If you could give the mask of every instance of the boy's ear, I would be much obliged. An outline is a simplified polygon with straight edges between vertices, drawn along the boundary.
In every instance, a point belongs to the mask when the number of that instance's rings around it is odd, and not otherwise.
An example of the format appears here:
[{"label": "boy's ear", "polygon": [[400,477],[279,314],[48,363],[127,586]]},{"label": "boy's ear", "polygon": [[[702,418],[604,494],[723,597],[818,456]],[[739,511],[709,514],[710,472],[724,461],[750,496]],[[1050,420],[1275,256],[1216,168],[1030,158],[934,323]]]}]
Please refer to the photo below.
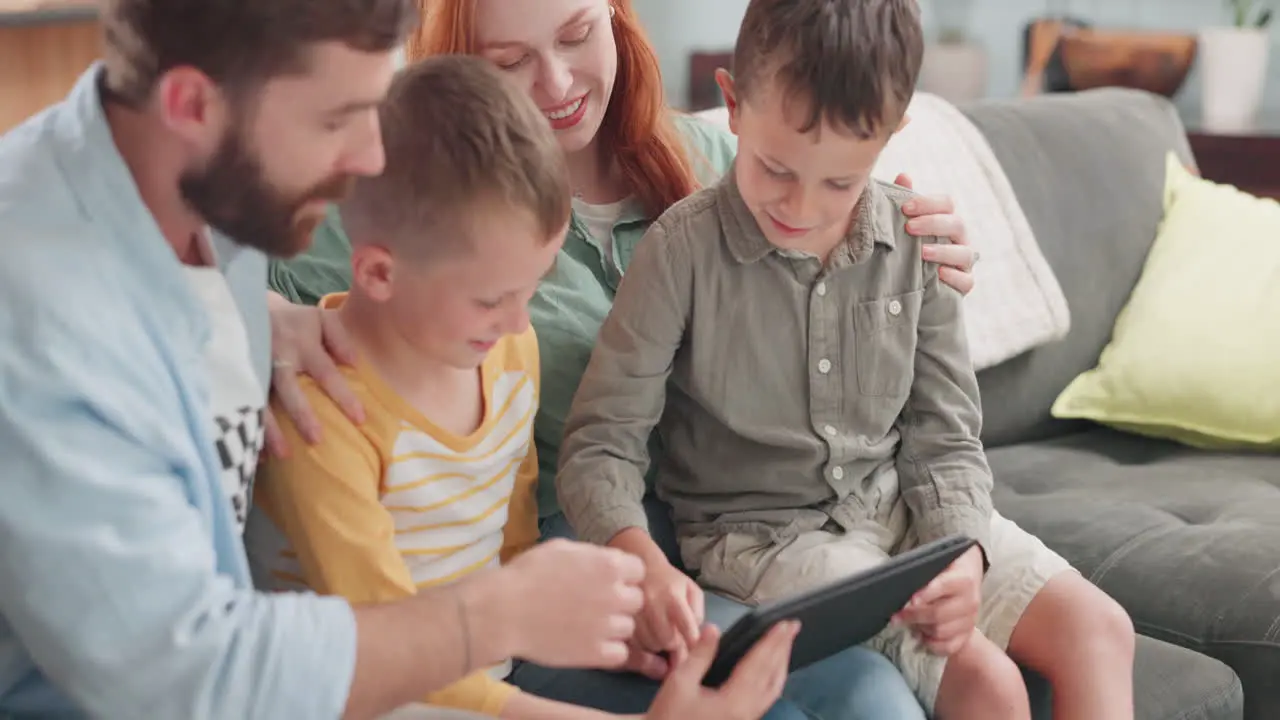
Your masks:
[{"label": "boy's ear", "polygon": [[909,115],[904,114],[904,115],[900,123],[894,132],[895,134],[901,131],[906,128],[911,121],[911,119]]},{"label": "boy's ear", "polygon": [[386,302],[391,298],[395,267],[393,255],[387,247],[369,244],[360,243],[353,244],[352,263],[352,287],[358,287],[363,294],[375,302]]},{"label": "boy's ear", "polygon": [[725,68],[718,68],[715,73],[716,84],[720,87],[728,114],[730,131],[737,135],[738,112],[740,108],[735,89],[733,77]]}]

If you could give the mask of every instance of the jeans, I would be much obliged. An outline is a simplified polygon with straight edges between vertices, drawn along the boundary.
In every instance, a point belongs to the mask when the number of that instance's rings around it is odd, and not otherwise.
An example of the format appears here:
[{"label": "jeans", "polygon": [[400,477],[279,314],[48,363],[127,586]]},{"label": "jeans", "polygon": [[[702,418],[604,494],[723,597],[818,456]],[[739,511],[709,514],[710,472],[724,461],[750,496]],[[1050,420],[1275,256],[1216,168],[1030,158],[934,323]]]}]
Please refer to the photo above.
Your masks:
[{"label": "jeans", "polygon": [[[766,720],[925,720],[923,709],[896,668],[884,657],[864,648],[855,647],[791,674],[780,699],[765,716]],[[594,670],[570,670],[545,668],[529,663],[518,663],[507,680],[524,691],[546,698],[614,713],[644,713],[659,689],[659,684],[637,675]],[[651,533],[670,558],[679,566],[673,527],[665,507],[654,498],[646,501]],[[725,630],[747,610],[746,606],[719,595],[706,593],[706,620]],[[542,538],[562,537],[573,538],[573,532],[562,514],[542,519]]]}]

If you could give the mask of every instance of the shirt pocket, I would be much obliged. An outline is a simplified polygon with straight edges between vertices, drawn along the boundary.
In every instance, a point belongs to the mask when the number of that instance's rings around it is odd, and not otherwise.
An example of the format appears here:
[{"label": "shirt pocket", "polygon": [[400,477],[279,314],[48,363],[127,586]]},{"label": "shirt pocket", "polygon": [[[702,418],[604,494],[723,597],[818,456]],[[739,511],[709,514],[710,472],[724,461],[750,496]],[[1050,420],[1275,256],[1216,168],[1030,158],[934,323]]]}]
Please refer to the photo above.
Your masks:
[{"label": "shirt pocket", "polygon": [[918,324],[923,296],[922,289],[863,302],[857,305],[854,316],[856,373],[860,393],[865,396],[878,397],[905,397],[909,391],[914,377],[914,366]]}]

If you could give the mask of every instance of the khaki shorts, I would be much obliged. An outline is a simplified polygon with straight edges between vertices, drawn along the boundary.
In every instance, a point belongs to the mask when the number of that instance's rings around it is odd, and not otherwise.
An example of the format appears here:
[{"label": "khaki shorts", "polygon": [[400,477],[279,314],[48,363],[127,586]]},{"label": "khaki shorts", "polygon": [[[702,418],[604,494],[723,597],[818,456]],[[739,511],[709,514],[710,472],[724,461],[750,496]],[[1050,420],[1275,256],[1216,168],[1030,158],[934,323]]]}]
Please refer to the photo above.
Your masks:
[{"label": "khaki shorts", "polygon": [[[906,523],[906,510],[900,500],[888,517],[866,521],[845,530],[815,530],[788,537],[746,531],[680,538],[683,560],[702,585],[751,605],[766,603],[858,573],[918,545]],[[1067,562],[1013,522],[993,513],[988,551],[990,567],[982,585],[982,602],[976,628],[1000,648],[1006,649],[1015,626],[1033,598],[1052,577],[1071,568]],[[890,659],[898,668],[931,716],[947,659],[929,652],[908,629],[892,625],[867,644]]]}]

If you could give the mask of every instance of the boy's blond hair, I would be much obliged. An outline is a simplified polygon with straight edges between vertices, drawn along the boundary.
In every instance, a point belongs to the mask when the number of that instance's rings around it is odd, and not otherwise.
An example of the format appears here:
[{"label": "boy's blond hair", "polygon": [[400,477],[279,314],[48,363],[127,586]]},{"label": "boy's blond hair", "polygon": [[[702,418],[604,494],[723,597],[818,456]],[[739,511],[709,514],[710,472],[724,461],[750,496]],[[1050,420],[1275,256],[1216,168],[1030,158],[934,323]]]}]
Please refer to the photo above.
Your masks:
[{"label": "boy's blond hair", "polygon": [[339,205],[345,229],[354,243],[375,243],[418,256],[468,249],[468,219],[479,213],[505,209],[527,213],[547,242],[566,227],[570,213],[571,196],[566,161],[546,118],[527,95],[515,88],[487,61],[473,56],[451,55],[428,58],[399,72],[379,113],[387,163],[381,176],[357,179],[349,196]]}]

